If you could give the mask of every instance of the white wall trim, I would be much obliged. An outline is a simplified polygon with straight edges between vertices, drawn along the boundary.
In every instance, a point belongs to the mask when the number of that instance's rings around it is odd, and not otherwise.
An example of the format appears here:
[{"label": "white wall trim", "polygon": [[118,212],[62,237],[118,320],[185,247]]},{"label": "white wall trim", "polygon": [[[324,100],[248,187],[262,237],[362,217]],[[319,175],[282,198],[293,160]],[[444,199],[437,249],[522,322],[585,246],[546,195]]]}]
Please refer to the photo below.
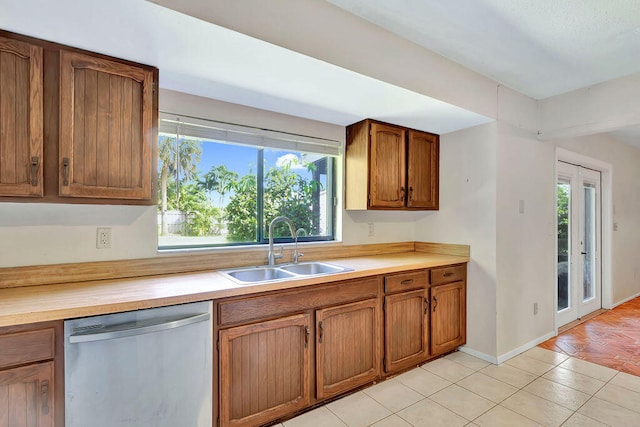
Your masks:
[{"label": "white wall trim", "polygon": [[611,308],[614,308],[622,304],[634,299],[638,297],[640,297],[640,292],[629,297],[615,303],[613,305]]},{"label": "white wall trim", "polygon": [[497,357],[497,364],[500,364],[530,349],[547,340],[556,336],[557,334],[554,330],[545,335],[527,343],[509,352],[504,354]]},{"label": "white wall trim", "polygon": [[[602,261],[602,307],[609,309],[613,308],[612,293],[612,238],[613,221],[612,217],[613,207],[612,191],[613,173],[613,166],[609,163],[567,150],[560,147],[556,147],[556,162],[554,168],[554,172],[557,180],[557,161],[563,161],[600,171],[601,173],[602,221],[602,249],[601,253]],[[554,322],[556,333],[558,328],[556,311],[554,309]],[[556,218],[557,216],[557,199],[555,204]],[[554,296],[555,306],[557,308],[557,302]],[[555,266],[557,278],[557,263]],[[557,234],[557,223],[556,225],[556,236]],[[557,241],[556,243],[556,254],[557,252]]]},{"label": "white wall trim", "polygon": [[465,353],[478,358],[486,361],[493,364],[498,364],[498,359],[494,356],[489,355],[485,353],[475,350],[466,346],[463,346],[458,348],[458,350]]}]

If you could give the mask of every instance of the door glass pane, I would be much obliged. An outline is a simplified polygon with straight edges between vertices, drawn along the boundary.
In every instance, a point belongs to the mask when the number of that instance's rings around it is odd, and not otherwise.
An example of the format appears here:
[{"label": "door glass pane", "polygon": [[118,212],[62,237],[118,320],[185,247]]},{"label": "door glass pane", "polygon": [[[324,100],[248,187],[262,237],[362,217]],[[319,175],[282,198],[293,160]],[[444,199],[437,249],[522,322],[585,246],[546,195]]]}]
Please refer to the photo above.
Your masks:
[{"label": "door glass pane", "polygon": [[596,273],[596,190],[594,185],[585,183],[583,188],[584,190],[584,222],[582,255],[583,259],[583,300],[586,301],[595,297]]},{"label": "door glass pane", "polygon": [[558,217],[557,221],[558,227],[558,261],[557,269],[558,273],[557,282],[557,310],[559,311],[569,307],[570,295],[570,237],[570,209],[571,205],[570,201],[571,187],[569,181],[559,180],[557,187],[557,193],[558,207],[557,205]]}]

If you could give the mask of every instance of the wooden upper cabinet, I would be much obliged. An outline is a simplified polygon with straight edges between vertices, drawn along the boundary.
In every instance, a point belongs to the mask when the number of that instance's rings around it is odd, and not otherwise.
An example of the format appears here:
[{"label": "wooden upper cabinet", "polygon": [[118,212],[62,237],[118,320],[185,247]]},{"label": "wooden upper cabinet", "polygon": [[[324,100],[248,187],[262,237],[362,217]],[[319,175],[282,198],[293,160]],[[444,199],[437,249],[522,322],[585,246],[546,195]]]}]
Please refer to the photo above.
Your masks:
[{"label": "wooden upper cabinet", "polygon": [[439,205],[439,142],[437,135],[421,132],[413,131],[409,131],[408,136],[408,147],[407,151],[408,167],[407,180],[408,184],[407,207],[412,208],[438,209]]},{"label": "wooden upper cabinet", "polygon": [[380,208],[396,208],[405,206],[406,184],[406,131],[401,128],[372,122],[370,134],[370,195],[369,206]]},{"label": "wooden upper cabinet", "polygon": [[39,46],[16,40],[0,37],[0,196],[38,197],[43,195],[43,169],[42,165],[43,147],[43,49]]},{"label": "wooden upper cabinet", "polygon": [[153,125],[153,72],[148,69],[82,53],[60,50],[60,118],[59,141],[59,192],[61,196],[99,198],[147,200],[152,199],[152,183],[155,148]]},{"label": "wooden upper cabinet", "polygon": [[346,169],[345,174],[346,194],[345,207],[349,210],[377,209],[434,210],[439,208],[438,200],[439,194],[439,135],[417,131],[368,119],[347,127],[346,142]]}]

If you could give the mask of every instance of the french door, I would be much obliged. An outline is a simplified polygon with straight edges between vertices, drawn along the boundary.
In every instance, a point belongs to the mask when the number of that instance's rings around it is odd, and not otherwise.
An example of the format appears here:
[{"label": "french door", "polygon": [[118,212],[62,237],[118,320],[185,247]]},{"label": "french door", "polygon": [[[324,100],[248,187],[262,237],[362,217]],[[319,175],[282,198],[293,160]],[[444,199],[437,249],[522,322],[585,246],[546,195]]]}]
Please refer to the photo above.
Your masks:
[{"label": "french door", "polygon": [[557,257],[557,304],[556,325],[559,327],[601,308],[602,304],[601,289],[601,207],[600,172],[582,167],[559,161],[557,169],[557,226],[558,234]]}]

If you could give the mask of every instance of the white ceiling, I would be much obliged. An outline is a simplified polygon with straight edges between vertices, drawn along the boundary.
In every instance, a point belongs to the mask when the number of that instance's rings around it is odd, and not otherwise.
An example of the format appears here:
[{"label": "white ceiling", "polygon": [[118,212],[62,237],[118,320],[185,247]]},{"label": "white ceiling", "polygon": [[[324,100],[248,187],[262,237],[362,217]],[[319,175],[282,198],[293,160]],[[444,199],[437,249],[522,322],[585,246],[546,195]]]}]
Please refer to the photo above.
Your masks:
[{"label": "white ceiling", "polygon": [[326,0],[356,15],[507,86],[536,99],[541,99],[623,76],[640,71],[640,0],[380,0]]},{"label": "white ceiling", "polygon": [[[429,97],[365,76],[142,0],[87,1],[83,0],[0,0],[0,28],[157,66],[161,69],[161,87],[306,118],[344,125],[369,117],[438,133],[445,133],[486,122],[490,119]],[[541,98],[609,79],[640,71],[640,0],[393,0],[327,0],[332,3],[534,98]],[[640,146],[640,127],[618,131],[612,135]]]},{"label": "white ceiling", "polygon": [[340,125],[347,125],[368,117],[442,134],[488,122],[492,119],[446,103],[283,48],[143,0],[112,0],[108,1],[58,0],[54,2],[46,0],[0,0],[0,28],[102,53],[157,66],[160,70],[160,87],[239,104]]}]

